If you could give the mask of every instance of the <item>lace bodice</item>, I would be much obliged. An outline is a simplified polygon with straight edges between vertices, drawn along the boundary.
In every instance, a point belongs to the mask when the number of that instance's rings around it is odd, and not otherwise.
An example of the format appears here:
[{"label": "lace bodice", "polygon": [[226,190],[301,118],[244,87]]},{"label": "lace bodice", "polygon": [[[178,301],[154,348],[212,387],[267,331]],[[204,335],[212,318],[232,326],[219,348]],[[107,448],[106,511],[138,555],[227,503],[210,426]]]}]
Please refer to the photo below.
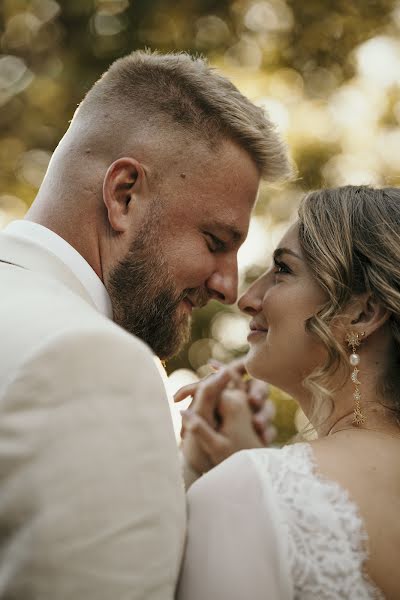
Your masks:
[{"label": "lace bodice", "polygon": [[351,500],[347,492],[337,483],[324,479],[316,473],[313,453],[310,444],[302,443],[283,448],[247,452],[255,464],[261,480],[265,479],[266,485],[273,488],[279,507],[280,528],[287,541],[288,558],[294,587],[294,599],[299,600],[333,600],[344,599],[359,600],[384,599],[382,593],[368,580],[363,569],[367,556],[367,535],[356,505]]},{"label": "lace bodice", "polygon": [[257,449],[238,452],[203,476],[188,491],[188,536],[177,596],[177,600],[317,600],[380,600],[384,597],[368,579],[364,571],[367,554],[367,535],[356,505],[340,485],[318,475],[311,444],[295,444],[281,449]]}]

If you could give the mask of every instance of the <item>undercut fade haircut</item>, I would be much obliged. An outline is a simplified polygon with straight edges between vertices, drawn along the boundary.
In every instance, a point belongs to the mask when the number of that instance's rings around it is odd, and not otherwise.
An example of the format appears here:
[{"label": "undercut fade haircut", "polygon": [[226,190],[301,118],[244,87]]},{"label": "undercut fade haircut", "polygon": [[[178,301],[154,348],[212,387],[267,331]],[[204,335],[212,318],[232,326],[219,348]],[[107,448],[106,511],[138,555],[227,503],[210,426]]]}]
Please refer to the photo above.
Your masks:
[{"label": "undercut fade haircut", "polygon": [[89,115],[99,104],[106,110],[116,107],[129,111],[130,117],[127,127],[135,128],[135,120],[140,119],[140,125],[181,129],[195,139],[202,140],[211,148],[216,149],[225,138],[235,142],[250,155],[262,177],[270,181],[287,178],[291,173],[286,147],[265,111],[255,105],[238,90],[231,82],[209,66],[203,58],[193,57],[186,53],[174,53],[165,55],[146,51],[136,51],[131,54],[115,61],[87,94],[79,108],[79,113]]}]

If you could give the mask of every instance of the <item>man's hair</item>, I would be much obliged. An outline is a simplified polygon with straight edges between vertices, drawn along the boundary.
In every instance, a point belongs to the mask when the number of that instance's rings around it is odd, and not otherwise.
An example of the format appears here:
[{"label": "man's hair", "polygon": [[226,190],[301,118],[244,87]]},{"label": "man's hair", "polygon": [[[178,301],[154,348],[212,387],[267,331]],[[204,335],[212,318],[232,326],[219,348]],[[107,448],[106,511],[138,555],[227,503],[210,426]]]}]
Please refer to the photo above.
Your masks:
[{"label": "man's hair", "polygon": [[271,181],[289,175],[290,169],[285,146],[266,113],[241,94],[237,88],[227,79],[208,66],[204,59],[193,57],[186,53],[161,54],[144,51],[136,51],[131,54],[115,61],[87,94],[77,112],[86,117],[92,115],[100,105],[108,116],[113,108],[123,109],[129,116],[127,128],[135,128],[135,124],[164,131],[172,126],[176,130],[181,130],[193,139],[206,142],[214,150],[223,139],[232,139],[250,155],[263,177]]}]

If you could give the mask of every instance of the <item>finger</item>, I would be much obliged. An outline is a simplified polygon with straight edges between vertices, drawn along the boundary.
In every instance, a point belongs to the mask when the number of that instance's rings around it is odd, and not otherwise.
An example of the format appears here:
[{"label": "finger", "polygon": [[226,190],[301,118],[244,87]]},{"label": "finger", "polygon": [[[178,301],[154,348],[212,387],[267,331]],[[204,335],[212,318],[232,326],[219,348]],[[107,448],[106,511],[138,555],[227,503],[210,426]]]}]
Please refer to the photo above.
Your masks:
[{"label": "finger", "polygon": [[265,440],[267,445],[273,443],[276,438],[278,433],[276,428],[274,425],[270,425],[267,429],[265,433]]},{"label": "finger", "polygon": [[230,390],[239,390],[244,393],[246,393],[246,398],[247,396],[246,387],[246,383],[239,377],[235,374],[231,374],[231,378],[229,382],[227,384],[226,388]]},{"label": "finger", "polygon": [[174,398],[174,402],[179,402],[189,396],[194,396],[195,393],[198,385],[199,385],[199,382],[195,382],[182,387],[175,393]]},{"label": "finger", "polygon": [[256,427],[260,430],[265,429],[267,425],[269,425],[275,416],[276,410],[274,405],[271,400],[267,400],[261,409],[256,412],[253,416],[253,422]]},{"label": "finger", "polygon": [[269,392],[269,387],[267,383],[262,381],[256,380],[251,380],[248,385],[248,390],[249,400],[250,406],[256,410],[262,407],[266,400],[268,396]]},{"label": "finger", "polygon": [[248,403],[253,412],[257,412],[262,409],[264,404],[266,400],[266,398],[260,395],[255,396],[251,395],[248,395]]},{"label": "finger", "polygon": [[232,389],[240,389],[247,390],[248,381],[244,378],[248,376],[246,369],[244,365],[244,359],[240,358],[232,361],[230,363],[226,364],[223,363],[214,359],[210,359],[208,363],[219,372],[223,370],[228,370],[231,376],[231,380],[227,385]]},{"label": "finger", "polygon": [[270,430],[271,426],[271,421],[275,415],[275,407],[270,399],[268,400],[262,409],[253,415],[252,422],[254,429],[259,436],[261,440],[266,443],[269,438],[269,433],[265,432],[275,432],[273,439],[276,435],[276,429]]},{"label": "finger", "polygon": [[262,415],[266,420],[271,421],[275,418],[276,414],[276,408],[274,403],[271,399],[267,399],[262,406],[255,414],[255,416]]},{"label": "finger", "polygon": [[247,371],[245,367],[245,364],[244,359],[240,358],[233,361],[227,365],[226,366],[232,373],[235,376],[241,379],[245,375],[247,375]]},{"label": "finger", "polygon": [[258,414],[254,415],[252,419],[252,423],[254,428],[258,434],[262,434],[269,424],[268,420],[262,415]]},{"label": "finger", "polygon": [[250,403],[250,408],[253,414],[254,423],[259,423],[261,428],[265,426],[269,423],[274,420],[276,411],[275,406],[271,400],[266,400],[264,404],[259,408],[254,408]]},{"label": "finger", "polygon": [[212,358],[208,360],[208,364],[216,371],[218,371],[222,368],[226,366],[224,363],[213,358]]},{"label": "finger", "polygon": [[239,358],[234,360],[229,363],[223,363],[215,359],[211,359],[207,362],[217,370],[223,369],[228,369],[231,373],[233,377],[237,377],[241,378],[243,375],[247,375],[247,371],[245,367],[245,362],[243,358]]},{"label": "finger", "polygon": [[[183,440],[185,433],[185,427],[183,421],[182,419],[182,421],[180,433],[180,438]],[[186,407],[186,411],[187,410],[191,411],[193,407],[194,402],[194,398],[193,397],[189,405],[189,406]],[[185,412],[181,410],[180,413]]]},{"label": "finger", "polygon": [[221,371],[211,376],[200,382],[196,391],[195,400],[193,404],[193,409],[199,414],[208,420],[210,424],[214,419],[214,411],[220,399],[220,395],[230,379],[230,374],[225,370],[221,370]]},{"label": "finger", "polygon": [[230,374],[231,379],[227,385],[228,388],[233,389],[239,389],[247,393],[248,383],[244,378],[242,369],[237,368],[234,366],[230,365],[225,368]]},{"label": "finger", "polygon": [[273,420],[276,416],[276,406],[274,402],[270,399],[267,399],[264,406],[264,410],[267,414],[270,420]]},{"label": "finger", "polygon": [[263,427],[258,424],[253,422],[253,425],[254,431],[263,445],[268,445],[268,441],[269,439],[268,434],[267,432],[270,426]]},{"label": "finger", "polygon": [[277,430],[275,426],[269,423],[263,426],[261,424],[253,422],[253,427],[259,438],[263,443],[264,445],[268,445],[272,443],[276,439],[277,435]]},{"label": "finger", "polygon": [[[197,442],[203,451],[216,463],[221,461],[227,446],[227,441],[223,436],[211,428],[208,423],[197,414],[190,412],[187,414],[183,415],[186,429],[195,436]],[[187,413],[188,411],[183,411]]]},{"label": "finger", "polygon": [[231,381],[227,385],[233,388],[236,387],[241,387],[245,388],[242,378],[240,374],[236,368],[232,367],[232,363],[228,365],[214,359],[209,359],[208,364],[213,368],[214,372],[220,372],[223,370],[229,371],[231,377]]},{"label": "finger", "polygon": [[247,400],[247,395],[244,391],[237,389],[230,389],[227,387],[222,392],[220,397],[221,399],[217,409],[223,420],[229,419],[232,417],[238,418],[240,414],[246,415],[248,419],[251,415]]},{"label": "finger", "polygon": [[255,397],[265,397],[268,395],[269,391],[269,386],[267,382],[255,379],[251,379],[248,384],[248,388],[249,394],[253,395]]}]

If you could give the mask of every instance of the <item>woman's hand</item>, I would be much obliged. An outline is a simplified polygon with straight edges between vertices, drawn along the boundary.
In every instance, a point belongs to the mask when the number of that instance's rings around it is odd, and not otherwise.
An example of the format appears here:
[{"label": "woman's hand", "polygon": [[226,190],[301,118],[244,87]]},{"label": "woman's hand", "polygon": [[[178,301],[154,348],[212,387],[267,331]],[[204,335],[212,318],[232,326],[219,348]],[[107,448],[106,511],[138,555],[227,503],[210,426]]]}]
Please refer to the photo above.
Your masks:
[{"label": "woman's hand", "polygon": [[193,400],[188,410],[182,413],[183,423],[182,450],[188,463],[199,473],[204,473],[233,453],[241,449],[265,446],[273,440],[276,434],[275,428],[270,424],[275,412],[273,403],[267,399],[269,385],[260,381],[242,378],[246,373],[242,359],[229,365],[220,367],[218,372],[197,383],[182,388],[175,396],[175,401],[179,402],[189,395],[193,396]]}]

